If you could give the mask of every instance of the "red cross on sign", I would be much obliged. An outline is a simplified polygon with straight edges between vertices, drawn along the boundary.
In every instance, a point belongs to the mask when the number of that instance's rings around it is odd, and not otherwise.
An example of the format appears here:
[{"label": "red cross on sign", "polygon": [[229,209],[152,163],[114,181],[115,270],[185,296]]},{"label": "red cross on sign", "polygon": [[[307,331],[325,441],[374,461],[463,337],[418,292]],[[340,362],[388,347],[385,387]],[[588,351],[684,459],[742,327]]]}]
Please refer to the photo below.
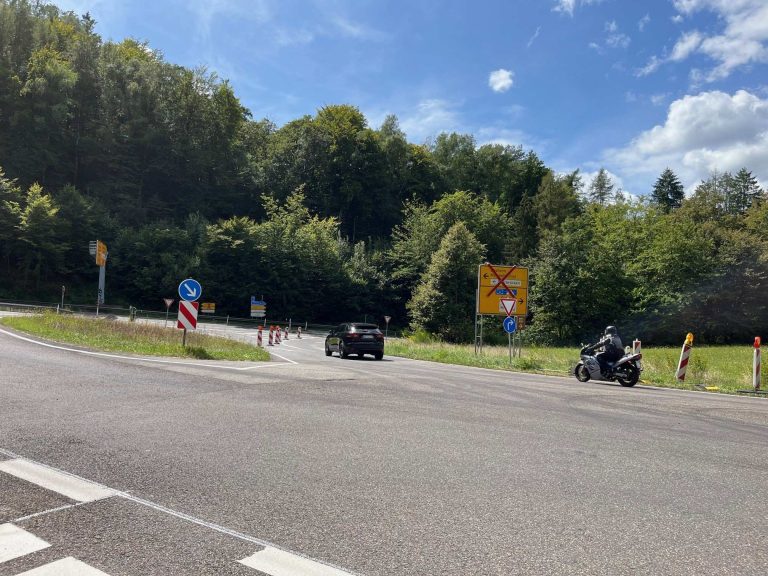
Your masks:
[{"label": "red cross on sign", "polygon": [[513,316],[525,316],[527,312],[528,288],[528,269],[524,267],[505,265],[493,265],[489,263],[484,263],[479,266],[478,273],[477,314],[486,315]]}]

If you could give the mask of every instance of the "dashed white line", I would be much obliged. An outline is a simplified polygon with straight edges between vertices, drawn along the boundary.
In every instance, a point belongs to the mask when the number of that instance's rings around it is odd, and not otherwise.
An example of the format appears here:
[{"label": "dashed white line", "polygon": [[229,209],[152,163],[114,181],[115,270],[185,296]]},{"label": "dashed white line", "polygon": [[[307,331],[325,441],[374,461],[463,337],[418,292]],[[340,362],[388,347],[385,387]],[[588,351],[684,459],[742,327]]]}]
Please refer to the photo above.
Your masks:
[{"label": "dashed white line", "polygon": [[0,471],[4,472],[80,502],[89,502],[113,496],[117,493],[100,485],[24,459],[14,459],[0,462]]},{"label": "dashed white line", "polygon": [[109,576],[108,574],[72,557],[67,557],[22,573],[17,576]]},{"label": "dashed white line", "polygon": [[268,547],[238,562],[272,576],[350,576],[349,572],[299,556],[272,547]]},{"label": "dashed white line", "polygon": [[[81,477],[20,456],[10,451],[0,448],[0,453],[14,459],[9,461],[0,462],[0,466],[9,462],[23,461],[35,468],[45,469],[49,474],[55,473],[86,484],[93,488],[108,491],[110,495],[122,498],[175,517],[262,547],[273,552],[260,558],[266,557],[290,560],[294,564],[289,563],[285,566],[294,566],[293,572],[266,572],[274,576],[356,576],[354,572],[346,571],[329,564],[309,558],[299,553],[289,551],[267,541],[207,521],[163,506],[127,493],[109,488]],[[104,573],[98,572],[55,572],[29,572],[30,576],[97,576]],[[2,562],[3,546],[3,533],[0,525],[0,562]],[[8,523],[15,530],[21,530]],[[29,481],[36,483],[33,479]],[[7,558],[11,559],[17,556]]]},{"label": "dashed white line", "polygon": [[21,528],[9,523],[0,525],[0,564],[38,551],[49,547],[50,544]]}]

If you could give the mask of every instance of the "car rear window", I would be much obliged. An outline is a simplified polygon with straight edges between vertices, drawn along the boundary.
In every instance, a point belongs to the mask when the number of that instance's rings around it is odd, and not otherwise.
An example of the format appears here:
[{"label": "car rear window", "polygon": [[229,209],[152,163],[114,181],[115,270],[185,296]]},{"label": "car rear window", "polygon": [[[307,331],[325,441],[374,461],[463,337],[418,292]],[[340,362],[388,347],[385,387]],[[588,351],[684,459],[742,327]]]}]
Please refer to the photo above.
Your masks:
[{"label": "car rear window", "polygon": [[378,330],[378,326],[374,324],[352,324],[351,326],[351,330],[353,331],[358,330]]}]

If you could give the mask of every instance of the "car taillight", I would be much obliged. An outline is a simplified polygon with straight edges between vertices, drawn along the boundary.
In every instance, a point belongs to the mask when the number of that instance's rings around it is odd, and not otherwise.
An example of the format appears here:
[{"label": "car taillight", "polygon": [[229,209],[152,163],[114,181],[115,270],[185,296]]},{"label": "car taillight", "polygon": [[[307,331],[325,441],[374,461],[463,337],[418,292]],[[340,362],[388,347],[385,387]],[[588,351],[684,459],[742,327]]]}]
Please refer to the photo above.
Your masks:
[{"label": "car taillight", "polygon": [[375,334],[375,339],[379,341],[383,341],[384,340],[384,336],[381,334]]},{"label": "car taillight", "polygon": [[348,336],[351,339],[355,340],[360,338],[360,334],[356,333],[349,333]]}]

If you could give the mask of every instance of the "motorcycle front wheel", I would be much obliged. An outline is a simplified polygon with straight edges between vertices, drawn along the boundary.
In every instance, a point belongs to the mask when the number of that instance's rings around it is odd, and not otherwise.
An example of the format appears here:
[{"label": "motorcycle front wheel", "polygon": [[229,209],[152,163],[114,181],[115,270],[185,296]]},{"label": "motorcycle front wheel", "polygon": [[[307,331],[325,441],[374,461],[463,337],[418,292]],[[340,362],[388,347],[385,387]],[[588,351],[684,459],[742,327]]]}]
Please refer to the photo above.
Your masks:
[{"label": "motorcycle front wheel", "polygon": [[574,374],[578,381],[583,382],[587,382],[590,378],[590,374],[588,370],[584,364],[580,362],[575,366]]},{"label": "motorcycle front wheel", "polygon": [[618,382],[624,387],[632,387],[638,382],[639,378],[639,371],[637,367],[633,364],[629,363],[622,367],[622,371],[626,374],[626,378],[617,377]]}]

